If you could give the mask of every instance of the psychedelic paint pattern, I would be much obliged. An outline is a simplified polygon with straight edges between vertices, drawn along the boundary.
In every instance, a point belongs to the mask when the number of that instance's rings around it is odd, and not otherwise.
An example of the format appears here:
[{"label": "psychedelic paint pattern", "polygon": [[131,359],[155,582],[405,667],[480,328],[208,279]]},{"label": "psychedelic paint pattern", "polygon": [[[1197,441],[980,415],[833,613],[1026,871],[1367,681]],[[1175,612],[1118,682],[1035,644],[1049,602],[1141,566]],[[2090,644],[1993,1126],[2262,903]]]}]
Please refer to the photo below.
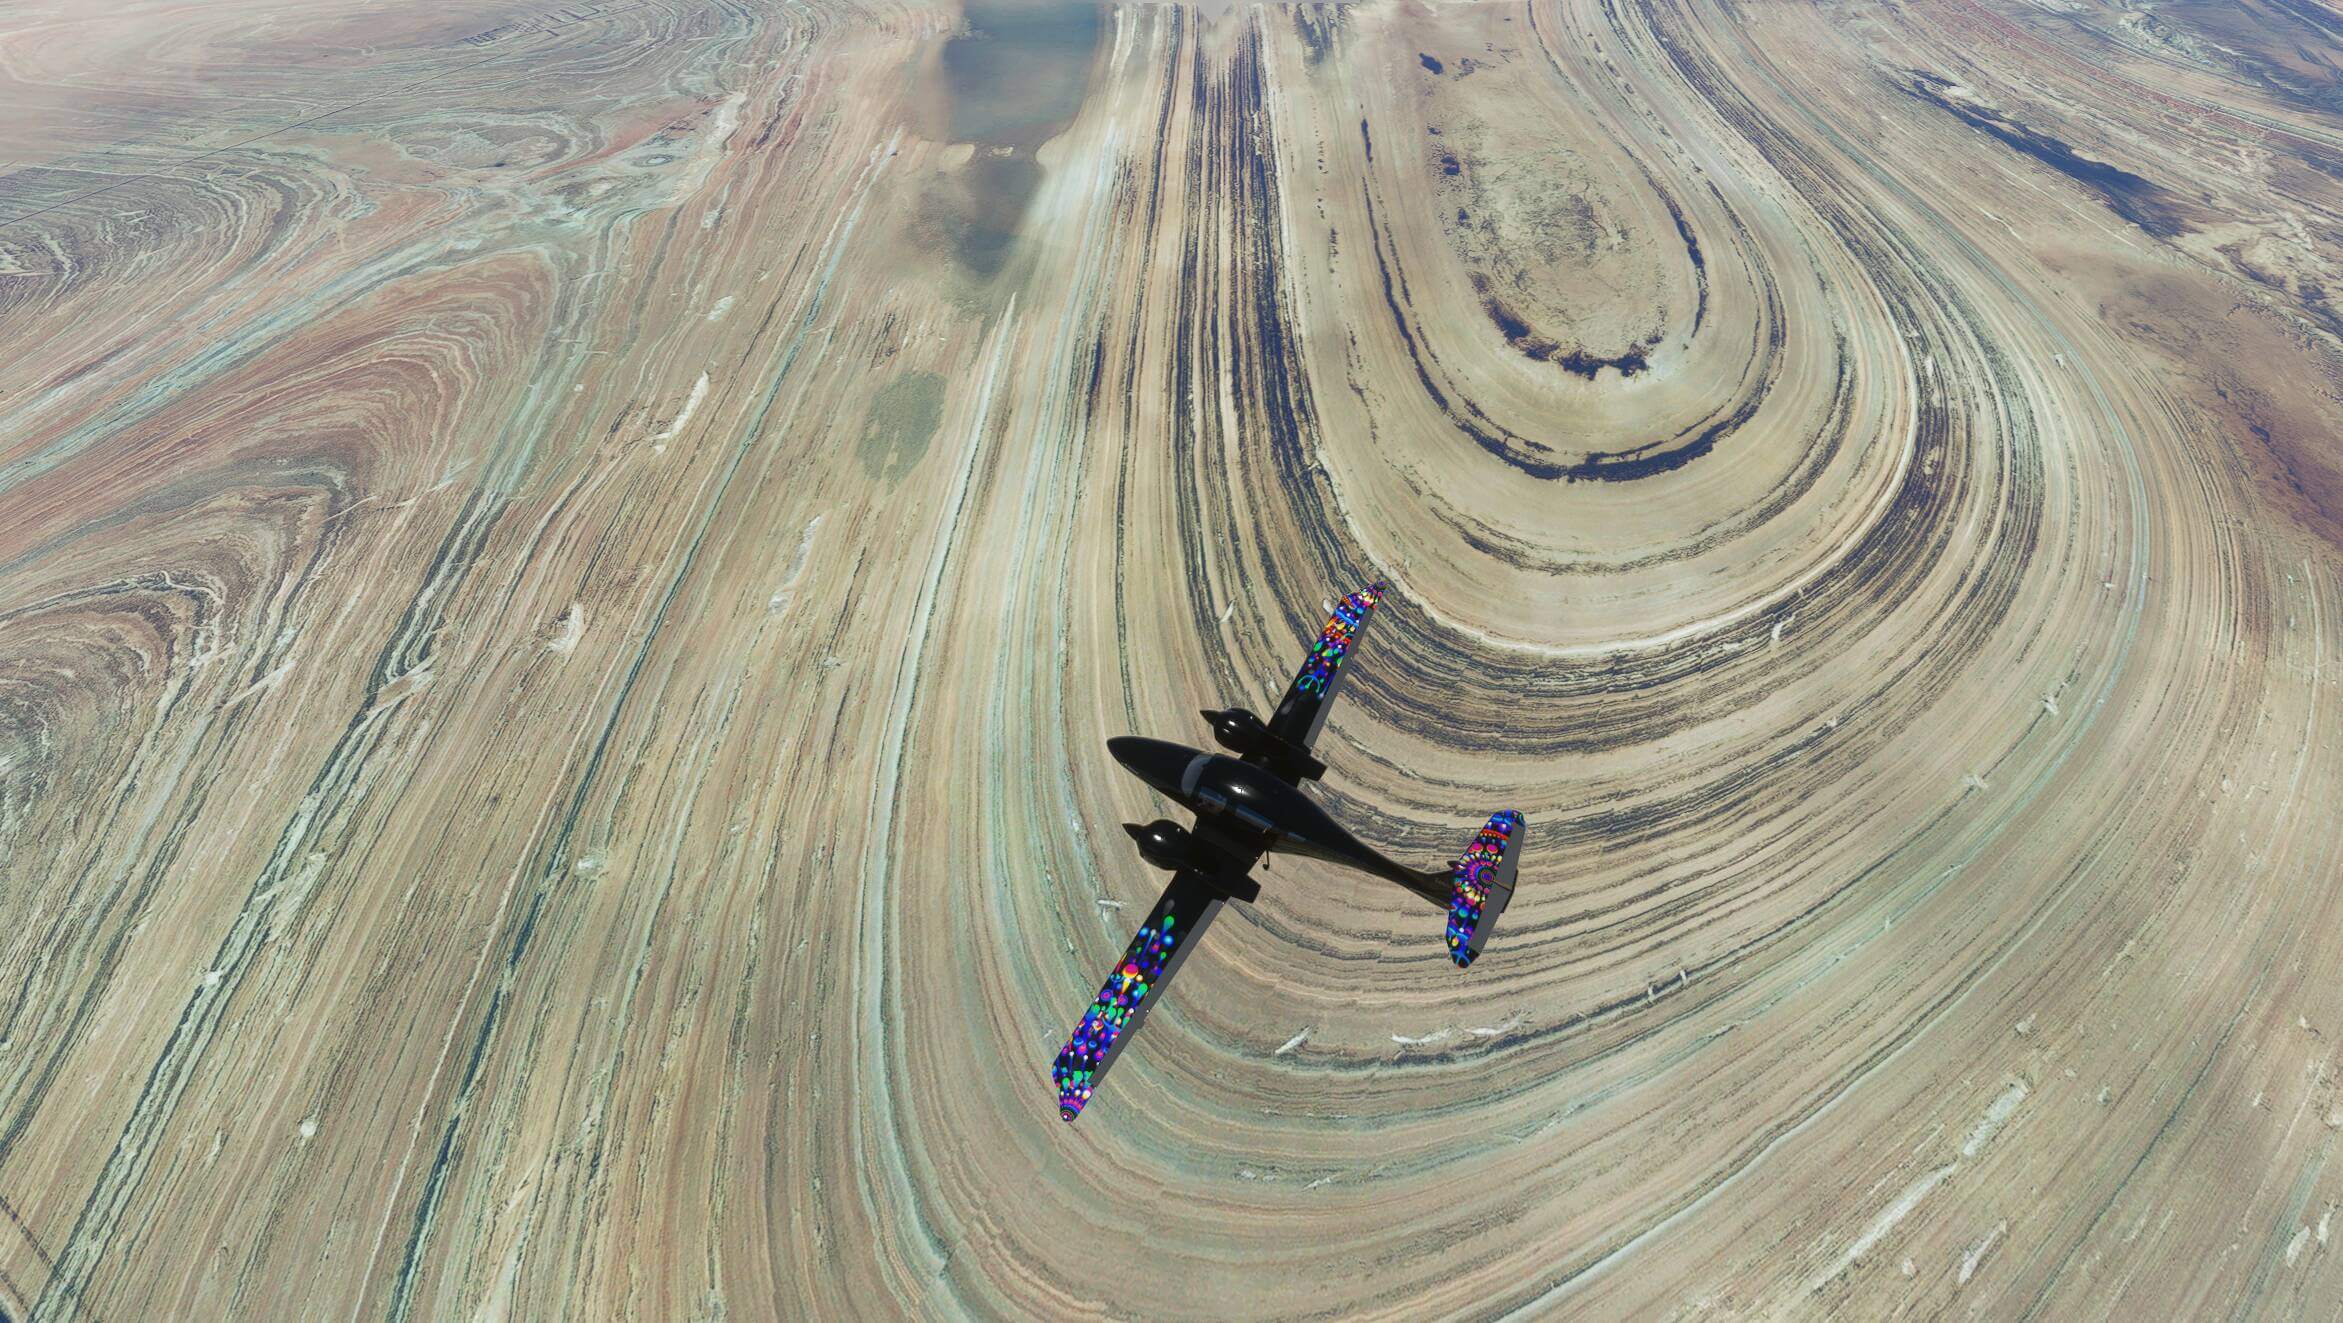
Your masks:
[{"label": "psychedelic paint pattern", "polygon": [[1503,862],[1505,851],[1523,818],[1513,809],[1495,812],[1455,866],[1446,941],[1454,961],[1460,968],[1469,966],[1477,954],[1469,943],[1481,920],[1489,886]]},{"label": "psychedelic paint pattern", "polygon": [[1380,581],[1348,596],[1338,603],[1311,649],[1295,682],[1295,689],[1305,695],[1320,697],[1325,694],[1334,674],[1348,655],[1357,633],[1365,622],[1368,613],[1378,605],[1387,585]]},{"label": "psychedelic paint pattern", "polygon": [[1058,1088],[1062,1119],[1073,1122],[1089,1099],[1097,1077],[1117,1041],[1136,1018],[1149,991],[1164,978],[1164,969],[1188,930],[1180,926],[1176,909],[1169,896],[1136,935],[1117,969],[1103,984],[1092,1005],[1053,1064],[1052,1077]]}]

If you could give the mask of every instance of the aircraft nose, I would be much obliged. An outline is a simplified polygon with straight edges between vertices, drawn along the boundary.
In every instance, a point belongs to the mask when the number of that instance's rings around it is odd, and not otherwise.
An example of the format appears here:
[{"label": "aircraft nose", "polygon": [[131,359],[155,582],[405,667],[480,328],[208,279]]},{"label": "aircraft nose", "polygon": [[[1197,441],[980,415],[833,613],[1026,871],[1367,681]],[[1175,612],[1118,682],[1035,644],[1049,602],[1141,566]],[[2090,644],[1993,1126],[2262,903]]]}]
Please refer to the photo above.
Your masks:
[{"label": "aircraft nose", "polygon": [[1187,766],[1197,755],[1195,751],[1170,742],[1135,736],[1111,738],[1107,743],[1110,754],[1127,770],[1167,796],[1179,799],[1181,778]]}]

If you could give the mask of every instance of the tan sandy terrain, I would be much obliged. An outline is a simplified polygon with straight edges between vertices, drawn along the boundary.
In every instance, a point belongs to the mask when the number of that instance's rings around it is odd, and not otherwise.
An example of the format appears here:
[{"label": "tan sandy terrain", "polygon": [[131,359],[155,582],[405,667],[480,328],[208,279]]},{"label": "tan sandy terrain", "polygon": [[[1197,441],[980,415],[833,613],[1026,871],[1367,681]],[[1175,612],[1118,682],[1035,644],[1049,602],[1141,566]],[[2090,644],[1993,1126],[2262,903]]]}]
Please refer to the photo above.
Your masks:
[{"label": "tan sandy terrain", "polygon": [[[791,0],[25,2],[0,9],[0,1319],[1654,1318],[2343,1318],[2343,16],[2320,0],[1427,3],[902,7]],[[1447,962],[1439,916],[1393,887],[1297,861],[1221,919],[1076,1126],[1059,1121],[1048,1063],[1161,883],[1116,830],[1166,808],[1101,748],[1126,731],[1202,742],[1199,706],[1272,703],[1333,596],[1377,576],[1394,581],[1322,743],[1326,800],[1384,850],[1446,859],[1494,807],[1528,815],[1520,896],[1469,973]]]}]

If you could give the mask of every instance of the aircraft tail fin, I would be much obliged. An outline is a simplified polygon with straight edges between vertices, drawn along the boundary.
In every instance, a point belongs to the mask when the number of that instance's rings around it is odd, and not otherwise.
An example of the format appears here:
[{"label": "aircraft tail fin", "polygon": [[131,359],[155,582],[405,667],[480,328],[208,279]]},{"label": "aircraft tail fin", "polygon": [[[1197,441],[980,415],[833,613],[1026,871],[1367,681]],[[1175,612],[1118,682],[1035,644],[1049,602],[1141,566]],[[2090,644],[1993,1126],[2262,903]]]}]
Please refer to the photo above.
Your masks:
[{"label": "aircraft tail fin", "polygon": [[1526,832],[1526,823],[1519,811],[1503,810],[1494,813],[1452,868],[1447,943],[1452,958],[1460,968],[1468,967],[1481,951],[1513,895],[1518,866],[1518,853]]}]

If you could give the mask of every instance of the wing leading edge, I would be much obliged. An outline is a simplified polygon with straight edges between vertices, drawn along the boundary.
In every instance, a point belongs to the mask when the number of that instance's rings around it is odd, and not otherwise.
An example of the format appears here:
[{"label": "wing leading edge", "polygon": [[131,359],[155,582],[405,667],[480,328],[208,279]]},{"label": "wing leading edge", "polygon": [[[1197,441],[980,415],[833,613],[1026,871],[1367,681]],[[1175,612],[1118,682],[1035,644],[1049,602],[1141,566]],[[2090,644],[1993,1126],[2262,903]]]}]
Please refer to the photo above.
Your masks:
[{"label": "wing leading edge", "polygon": [[1379,580],[1337,602],[1267,726],[1273,735],[1307,752],[1320,732],[1342,677],[1341,668],[1353,651],[1389,585]]},{"label": "wing leading edge", "polygon": [[1062,1118],[1070,1123],[1077,1118],[1104,1074],[1139,1027],[1141,1021],[1224,902],[1221,893],[1192,870],[1177,872],[1054,1062],[1051,1076],[1058,1090]]}]

